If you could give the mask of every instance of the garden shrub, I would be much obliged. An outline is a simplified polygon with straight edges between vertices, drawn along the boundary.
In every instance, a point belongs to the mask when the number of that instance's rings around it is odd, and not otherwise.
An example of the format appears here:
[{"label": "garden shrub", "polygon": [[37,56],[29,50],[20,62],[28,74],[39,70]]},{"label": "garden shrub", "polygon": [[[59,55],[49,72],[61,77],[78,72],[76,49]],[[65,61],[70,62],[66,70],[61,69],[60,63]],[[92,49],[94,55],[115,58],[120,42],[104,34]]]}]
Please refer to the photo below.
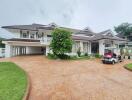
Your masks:
[{"label": "garden shrub", "polygon": [[85,53],[84,56],[88,56],[88,53]]},{"label": "garden shrub", "polygon": [[103,55],[99,55],[97,52],[95,55],[95,58],[101,58],[102,56]]},{"label": "garden shrub", "polygon": [[78,57],[82,56],[81,55],[80,47],[79,46],[77,53]]},{"label": "garden shrub", "polygon": [[72,50],[72,42],[73,44],[71,36],[72,37],[71,33],[72,34],[73,33],[69,31],[64,29],[58,28],[56,28],[52,33],[52,40],[50,45],[50,49],[52,50],[54,55],[55,55],[61,59],[68,59],[69,57],[70,56],[66,55],[66,53],[70,53]]},{"label": "garden shrub", "polygon": [[57,58],[64,59],[70,59],[70,56],[65,54],[61,54],[57,55],[59,57]]},{"label": "garden shrub", "polygon": [[48,54],[48,58],[53,59],[57,59],[58,57],[56,55],[49,53]]}]

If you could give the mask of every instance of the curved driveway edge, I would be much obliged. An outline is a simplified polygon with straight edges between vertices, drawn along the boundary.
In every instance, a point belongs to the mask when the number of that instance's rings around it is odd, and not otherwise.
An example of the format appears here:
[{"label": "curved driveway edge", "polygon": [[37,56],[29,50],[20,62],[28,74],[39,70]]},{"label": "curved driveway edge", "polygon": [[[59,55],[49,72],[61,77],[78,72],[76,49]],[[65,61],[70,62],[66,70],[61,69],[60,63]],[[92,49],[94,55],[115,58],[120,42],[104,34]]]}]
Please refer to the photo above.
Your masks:
[{"label": "curved driveway edge", "polygon": [[124,64],[124,68],[132,72],[132,69],[130,69],[125,65]]},{"label": "curved driveway edge", "polygon": [[23,69],[25,71],[27,78],[27,82],[26,91],[25,92],[22,100],[28,100],[29,98],[31,87],[31,83],[30,78],[27,72]]}]

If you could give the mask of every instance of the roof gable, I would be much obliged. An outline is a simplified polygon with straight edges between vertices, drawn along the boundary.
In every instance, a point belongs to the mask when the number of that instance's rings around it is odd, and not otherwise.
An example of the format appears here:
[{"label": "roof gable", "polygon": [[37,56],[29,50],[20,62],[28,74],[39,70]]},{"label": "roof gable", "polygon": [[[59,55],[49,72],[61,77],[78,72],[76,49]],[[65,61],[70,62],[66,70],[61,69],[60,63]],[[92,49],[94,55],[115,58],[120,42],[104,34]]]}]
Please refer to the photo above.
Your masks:
[{"label": "roof gable", "polygon": [[113,33],[110,29],[105,31],[98,33],[102,35],[109,36],[113,37],[115,35]]}]

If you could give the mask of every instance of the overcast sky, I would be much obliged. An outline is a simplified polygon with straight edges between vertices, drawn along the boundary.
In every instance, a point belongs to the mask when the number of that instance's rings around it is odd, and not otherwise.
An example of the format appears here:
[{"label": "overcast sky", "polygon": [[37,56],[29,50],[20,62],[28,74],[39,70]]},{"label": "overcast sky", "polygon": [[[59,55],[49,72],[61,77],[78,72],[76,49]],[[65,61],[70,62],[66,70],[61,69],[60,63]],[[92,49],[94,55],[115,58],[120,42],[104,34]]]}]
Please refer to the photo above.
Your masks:
[{"label": "overcast sky", "polygon": [[[128,22],[132,23],[132,0],[0,0],[0,26],[9,25],[28,24],[36,23],[43,24],[47,24],[53,22],[54,22],[59,25],[69,27],[82,29],[86,27],[90,27],[93,31],[98,32],[103,31],[109,29],[113,29],[113,26],[119,25],[123,22]],[[10,35],[1,29],[0,30],[0,36],[2,36],[9,37]]]}]

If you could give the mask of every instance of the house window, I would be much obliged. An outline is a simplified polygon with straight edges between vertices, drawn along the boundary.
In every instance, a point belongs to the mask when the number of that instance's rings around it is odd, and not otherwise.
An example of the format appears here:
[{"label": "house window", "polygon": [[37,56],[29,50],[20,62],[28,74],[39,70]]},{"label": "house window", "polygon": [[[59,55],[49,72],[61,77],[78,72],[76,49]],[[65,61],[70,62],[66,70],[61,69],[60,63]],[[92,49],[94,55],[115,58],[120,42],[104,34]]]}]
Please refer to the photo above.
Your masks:
[{"label": "house window", "polygon": [[111,47],[111,44],[105,44],[105,47]]},{"label": "house window", "polygon": [[35,34],[33,33],[31,33],[30,36],[31,39],[34,39],[35,38]]},{"label": "house window", "polygon": [[51,35],[47,35],[47,42],[51,42],[52,38],[52,36]]},{"label": "house window", "polygon": [[51,35],[47,35],[47,37],[53,37]]},{"label": "house window", "polygon": [[88,42],[83,42],[83,51],[84,53],[88,53],[88,45],[89,47]]},{"label": "house window", "polygon": [[24,38],[28,38],[28,33],[22,33],[22,37]]},{"label": "house window", "polygon": [[132,41],[132,36],[129,36],[127,37],[129,41]]},{"label": "house window", "polygon": [[79,41],[75,41],[73,45],[73,50],[71,50],[75,53],[77,53],[78,49],[79,51],[80,46],[80,42]]},{"label": "house window", "polygon": [[39,39],[43,37],[43,33],[38,33],[38,35],[37,35]]}]

